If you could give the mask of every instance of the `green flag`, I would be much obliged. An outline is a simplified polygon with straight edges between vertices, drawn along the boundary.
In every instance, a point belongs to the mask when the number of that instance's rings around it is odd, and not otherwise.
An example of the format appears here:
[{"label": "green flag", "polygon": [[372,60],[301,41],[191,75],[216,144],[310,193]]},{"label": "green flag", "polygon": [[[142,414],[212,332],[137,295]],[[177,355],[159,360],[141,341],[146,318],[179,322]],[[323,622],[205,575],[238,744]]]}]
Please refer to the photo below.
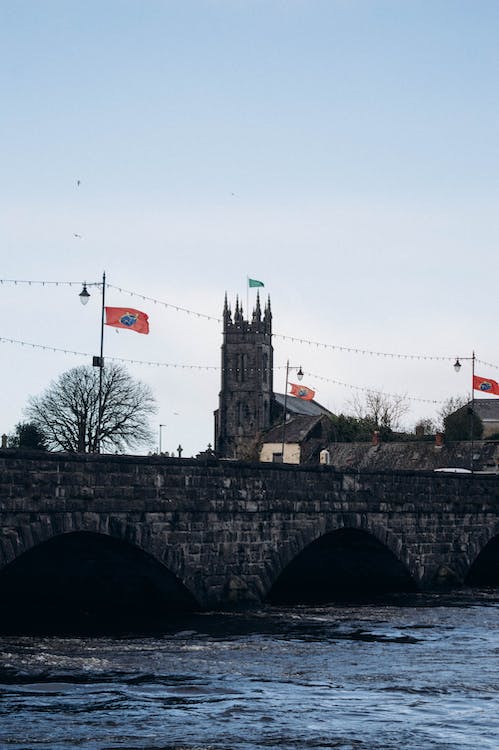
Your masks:
[{"label": "green flag", "polygon": [[264,287],[264,283],[261,281],[255,279],[249,278],[248,281],[249,288],[258,287]]}]

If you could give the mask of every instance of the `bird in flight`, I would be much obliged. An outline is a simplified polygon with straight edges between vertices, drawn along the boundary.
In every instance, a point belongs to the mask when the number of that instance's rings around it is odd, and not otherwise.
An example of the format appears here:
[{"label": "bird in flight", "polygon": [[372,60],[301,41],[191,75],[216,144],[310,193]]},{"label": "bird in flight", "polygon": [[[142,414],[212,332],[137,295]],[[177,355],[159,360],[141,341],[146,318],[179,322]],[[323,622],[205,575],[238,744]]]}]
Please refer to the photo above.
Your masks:
[{"label": "bird in flight", "polygon": [[80,179],[79,178],[76,182],[77,187],[79,187],[81,183]]},{"label": "bird in flight", "polygon": [[79,238],[81,239],[82,237],[83,236],[77,233],[73,233],[73,237],[75,238]]}]

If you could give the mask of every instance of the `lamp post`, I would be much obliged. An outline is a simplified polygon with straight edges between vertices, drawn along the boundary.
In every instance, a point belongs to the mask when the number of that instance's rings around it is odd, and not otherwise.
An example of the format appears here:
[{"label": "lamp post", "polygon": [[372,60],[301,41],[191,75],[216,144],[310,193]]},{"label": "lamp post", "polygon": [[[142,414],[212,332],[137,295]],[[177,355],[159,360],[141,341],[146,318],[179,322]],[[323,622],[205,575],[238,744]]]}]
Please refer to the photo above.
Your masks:
[{"label": "lamp post", "polygon": [[162,428],[166,427],[166,424],[159,424],[159,455],[161,455],[162,451]]},{"label": "lamp post", "polygon": [[[103,376],[104,360],[103,356],[104,334],[105,300],[106,275],[103,271],[101,286],[102,291],[101,306],[101,320],[100,343],[100,356],[94,356],[92,362],[93,366],[99,367],[98,411],[95,446],[96,444],[96,452],[100,454],[100,440],[102,417],[102,394]],[[81,303],[85,306],[89,302],[90,294],[87,289],[86,282],[84,282],[82,290],[79,295]],[[94,284],[99,286],[99,283]]]},{"label": "lamp post", "polygon": [[[471,401],[470,426],[470,436],[471,447],[470,468],[473,474],[473,464],[474,442],[474,387],[475,365],[475,352],[473,351],[471,357],[461,357],[462,360],[467,361],[471,361],[472,365],[472,378]],[[458,374],[461,369],[460,357],[457,357],[454,365],[454,369]]]},{"label": "lamp post", "polygon": [[301,381],[303,377],[303,372],[301,366],[299,368],[293,367],[290,368],[289,360],[288,358],[286,365],[285,393],[284,396],[284,403],[283,426],[282,435],[281,458],[283,464],[284,462],[285,433],[286,425],[286,420],[287,398],[288,394],[289,374],[289,369],[297,369],[297,378]]}]

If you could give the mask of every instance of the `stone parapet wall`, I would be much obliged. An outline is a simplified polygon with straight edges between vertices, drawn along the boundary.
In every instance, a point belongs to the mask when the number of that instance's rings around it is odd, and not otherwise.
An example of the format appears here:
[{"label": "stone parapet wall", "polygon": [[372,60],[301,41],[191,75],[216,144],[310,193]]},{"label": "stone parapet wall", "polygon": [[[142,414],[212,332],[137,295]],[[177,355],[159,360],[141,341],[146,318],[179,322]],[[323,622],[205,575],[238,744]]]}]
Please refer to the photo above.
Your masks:
[{"label": "stone parapet wall", "polygon": [[333,466],[289,466],[277,464],[252,464],[226,461],[123,456],[52,454],[14,450],[0,450],[0,569],[33,547],[61,534],[79,531],[106,534],[139,547],[171,570],[203,606],[262,601],[285,566],[318,537],[342,528],[360,529],[371,534],[392,551],[422,588],[432,587],[447,570],[457,580],[463,580],[471,564],[490,539],[499,533],[499,478],[494,474],[457,475],[415,471],[339,471]]}]

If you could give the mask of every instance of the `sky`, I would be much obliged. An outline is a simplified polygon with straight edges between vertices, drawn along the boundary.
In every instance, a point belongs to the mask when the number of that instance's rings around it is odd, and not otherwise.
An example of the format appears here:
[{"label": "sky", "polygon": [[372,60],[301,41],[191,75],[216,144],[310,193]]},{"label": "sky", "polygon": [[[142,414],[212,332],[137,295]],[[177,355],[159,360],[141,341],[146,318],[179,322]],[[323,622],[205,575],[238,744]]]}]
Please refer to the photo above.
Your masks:
[{"label": "sky", "polygon": [[[499,54],[499,4],[491,0],[98,0],[2,0],[0,7],[0,295],[1,433],[12,433],[30,397],[39,395],[66,370],[86,363],[99,352],[101,299],[98,284],[106,272],[106,304],[139,308],[149,315],[150,335],[105,328],[104,356],[124,359],[131,375],[152,387],[159,409],[151,424],[155,438],[148,450],[172,451],[182,444],[184,456],[195,455],[213,441],[213,417],[220,386],[221,317],[225,293],[233,309],[237,297],[252,310],[257,290],[247,288],[247,277],[263,281],[262,302],[270,295],[273,314],[274,390],[284,392],[286,360],[304,372],[303,384],[316,389],[316,400],[334,412],[352,413],[352,404],[370,389],[405,397],[408,407],[403,426],[411,430],[419,419],[435,417],[446,398],[471,394],[471,356],[475,351],[477,375],[499,379],[497,346]],[[90,302],[83,308],[77,299],[84,280],[89,284]],[[451,366],[458,355],[463,366],[458,375]]]}]

